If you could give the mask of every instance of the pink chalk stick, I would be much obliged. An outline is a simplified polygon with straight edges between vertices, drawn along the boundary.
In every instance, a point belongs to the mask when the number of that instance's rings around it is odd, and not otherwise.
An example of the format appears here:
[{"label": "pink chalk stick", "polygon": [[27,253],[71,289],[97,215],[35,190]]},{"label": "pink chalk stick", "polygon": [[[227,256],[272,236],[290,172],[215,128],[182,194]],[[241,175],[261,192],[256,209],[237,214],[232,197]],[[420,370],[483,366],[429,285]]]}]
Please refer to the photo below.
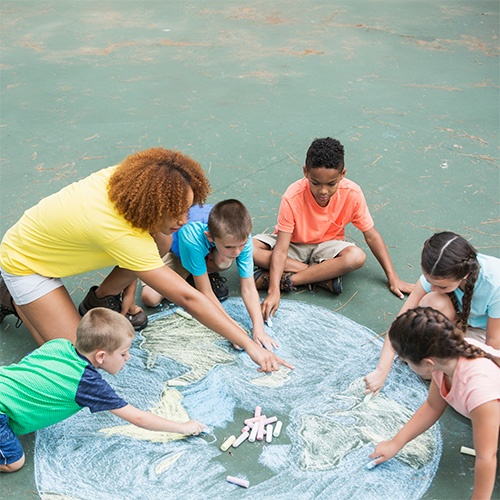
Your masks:
[{"label": "pink chalk stick", "polygon": [[266,418],[264,421],[264,425],[272,424],[278,420],[276,416],[274,416],[272,417]]},{"label": "pink chalk stick", "polygon": [[249,438],[248,437],[249,442],[254,442],[257,437],[258,432],[260,427],[260,422],[264,420],[264,417],[258,417],[259,420],[255,422],[251,430]]},{"label": "pink chalk stick", "polygon": [[258,417],[254,417],[244,420],[245,425],[249,425],[257,421],[262,418],[266,419],[267,418],[266,415],[262,415]]},{"label": "pink chalk stick", "polygon": [[[251,429],[251,427],[247,425],[246,426],[242,428],[241,432],[243,433],[245,432],[249,432]],[[253,425],[252,426],[253,428]]]},{"label": "pink chalk stick", "polygon": [[259,417],[261,416],[262,408],[260,406],[256,406],[255,409],[254,413],[254,417]]},{"label": "pink chalk stick", "polygon": [[243,479],[232,476],[227,476],[226,480],[231,483],[245,488],[248,488],[250,483],[249,482],[248,480]]}]

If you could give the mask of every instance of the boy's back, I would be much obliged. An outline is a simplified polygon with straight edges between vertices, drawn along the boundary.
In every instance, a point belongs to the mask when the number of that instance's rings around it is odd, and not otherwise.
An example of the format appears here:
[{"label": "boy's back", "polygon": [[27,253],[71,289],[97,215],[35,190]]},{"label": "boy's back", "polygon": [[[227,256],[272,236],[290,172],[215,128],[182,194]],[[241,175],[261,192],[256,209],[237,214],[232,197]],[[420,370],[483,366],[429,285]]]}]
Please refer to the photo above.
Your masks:
[{"label": "boy's back", "polygon": [[119,397],[86,358],[78,354],[72,344],[67,339],[55,339],[44,344],[16,364],[0,367],[0,412],[9,416],[9,425],[16,435],[26,434],[61,421],[73,415],[86,406],[93,412],[125,407],[127,403]]}]

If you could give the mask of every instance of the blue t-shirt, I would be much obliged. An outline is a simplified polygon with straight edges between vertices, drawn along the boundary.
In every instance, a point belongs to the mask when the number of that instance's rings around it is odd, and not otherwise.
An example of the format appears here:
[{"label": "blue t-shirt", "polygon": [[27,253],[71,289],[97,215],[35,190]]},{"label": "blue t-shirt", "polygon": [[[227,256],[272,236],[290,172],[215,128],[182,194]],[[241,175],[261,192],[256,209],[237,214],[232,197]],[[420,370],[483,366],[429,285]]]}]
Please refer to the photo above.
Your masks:
[{"label": "blue t-shirt", "polygon": [[[208,223],[208,219],[213,206],[212,204],[206,204],[201,206],[197,205],[192,206],[189,211],[188,218],[188,223],[193,222],[199,222]],[[177,231],[172,234],[173,239],[172,240],[171,251],[179,258],[178,232]]]},{"label": "blue t-shirt", "polygon": [[22,359],[19,363],[0,367],[0,413],[9,416],[9,426],[16,435],[26,434],[61,421],[73,415],[84,407],[88,407],[93,412],[118,409],[126,406],[127,402],[120,398],[85,357],[78,353],[68,339],[54,339],[44,344]]},{"label": "blue t-shirt", "polygon": [[[488,317],[495,318],[500,318],[500,259],[490,256],[478,253],[477,258],[480,268],[477,280],[476,281],[472,298],[470,315],[468,320],[468,324],[473,327],[486,329]],[[422,274],[420,278],[421,285],[428,294],[431,290],[431,285]],[[454,291],[461,309],[464,292],[459,288]]]},{"label": "blue t-shirt", "polygon": [[[201,276],[207,272],[206,258],[210,251],[215,245],[209,241],[205,233],[208,229],[208,224],[200,221],[198,222],[189,222],[177,231],[177,254],[172,245],[172,250],[180,259],[183,267],[194,276]],[[250,234],[243,250],[235,260],[236,261],[240,278],[248,278],[253,277],[253,248],[251,235]]]}]

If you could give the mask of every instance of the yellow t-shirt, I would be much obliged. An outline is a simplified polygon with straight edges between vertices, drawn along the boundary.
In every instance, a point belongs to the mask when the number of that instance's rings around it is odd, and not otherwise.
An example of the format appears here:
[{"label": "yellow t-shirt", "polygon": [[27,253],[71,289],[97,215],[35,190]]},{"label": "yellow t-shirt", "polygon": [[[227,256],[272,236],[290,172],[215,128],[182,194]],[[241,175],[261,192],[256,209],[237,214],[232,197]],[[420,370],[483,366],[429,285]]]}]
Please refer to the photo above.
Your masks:
[{"label": "yellow t-shirt", "polygon": [[48,277],[65,277],[115,265],[134,271],[144,271],[156,269],[164,266],[155,243],[150,234],[134,227],[119,214],[108,199],[107,185],[116,165],[99,171],[62,189],[58,192],[43,199],[36,205],[25,212],[19,221],[6,232],[0,246],[0,265],[6,271],[15,275],[39,274]]}]

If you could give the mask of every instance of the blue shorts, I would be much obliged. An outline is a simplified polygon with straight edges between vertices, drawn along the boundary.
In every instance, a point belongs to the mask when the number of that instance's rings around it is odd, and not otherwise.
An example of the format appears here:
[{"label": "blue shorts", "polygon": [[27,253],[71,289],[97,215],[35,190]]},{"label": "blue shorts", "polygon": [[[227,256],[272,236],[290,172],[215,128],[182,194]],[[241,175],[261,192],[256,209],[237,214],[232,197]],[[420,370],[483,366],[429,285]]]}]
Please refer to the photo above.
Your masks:
[{"label": "blue shorts", "polygon": [[18,461],[23,457],[24,453],[20,442],[18,438],[11,429],[8,424],[8,419],[7,415],[0,413],[0,465],[8,465]]}]

